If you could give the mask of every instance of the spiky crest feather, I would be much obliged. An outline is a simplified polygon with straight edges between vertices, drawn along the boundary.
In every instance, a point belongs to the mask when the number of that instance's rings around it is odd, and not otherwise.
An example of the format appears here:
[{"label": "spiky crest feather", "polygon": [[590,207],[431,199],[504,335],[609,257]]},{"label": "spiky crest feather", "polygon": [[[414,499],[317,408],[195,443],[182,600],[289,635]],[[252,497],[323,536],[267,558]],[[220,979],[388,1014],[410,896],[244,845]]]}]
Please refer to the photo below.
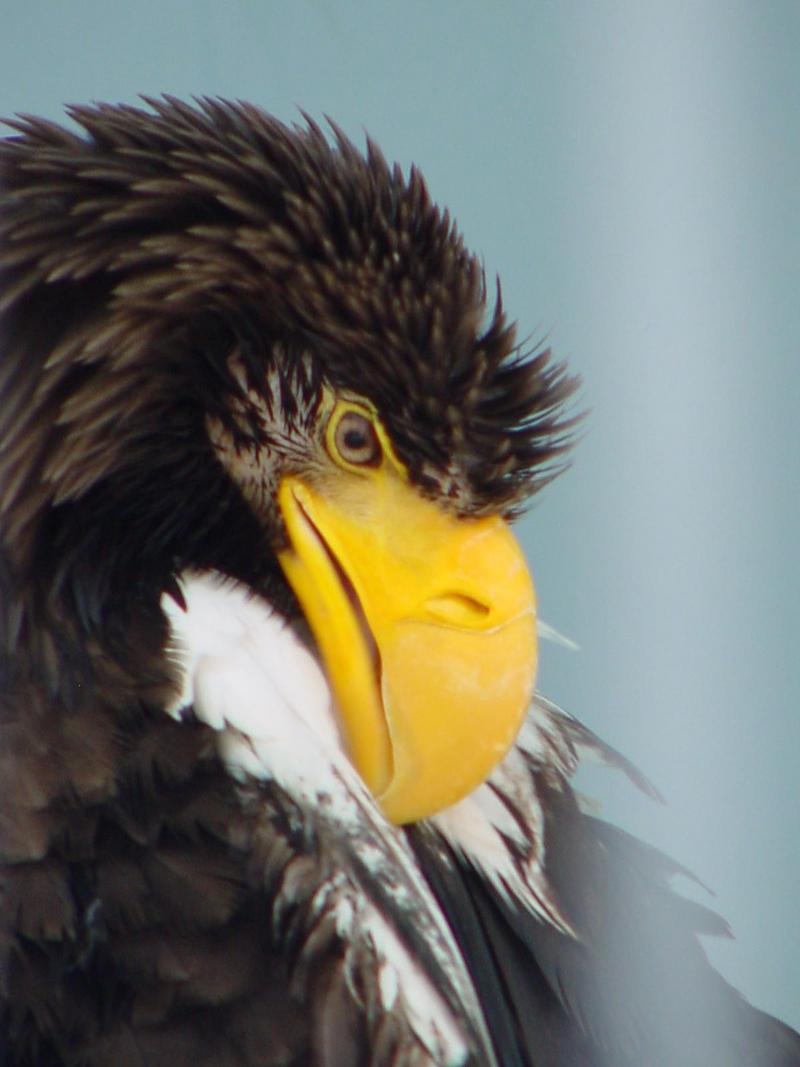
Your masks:
[{"label": "spiky crest feather", "polygon": [[291,129],[250,105],[205,99],[195,107],[168,98],[148,101],[151,111],[122,106],[71,107],[70,114],[87,136],[29,116],[11,122],[19,134],[0,146],[0,179],[4,204],[0,218],[0,285],[5,369],[0,370],[3,506],[13,544],[46,504],[78,499],[111,474],[144,460],[143,453],[176,418],[174,397],[200,392],[207,405],[225,377],[224,354],[237,343],[253,353],[254,376],[271,360],[278,339],[294,357],[309,351],[332,384],[361,391],[376,403],[412,475],[434,494],[444,491],[461,511],[512,510],[550,474],[566,447],[569,425],[560,412],[575,383],[543,352],[530,357],[517,350],[499,298],[489,313],[480,262],[467,251],[448,214],[434,207],[419,172],[390,168],[372,141],[363,156],[335,125],[333,145],[314,121]]}]

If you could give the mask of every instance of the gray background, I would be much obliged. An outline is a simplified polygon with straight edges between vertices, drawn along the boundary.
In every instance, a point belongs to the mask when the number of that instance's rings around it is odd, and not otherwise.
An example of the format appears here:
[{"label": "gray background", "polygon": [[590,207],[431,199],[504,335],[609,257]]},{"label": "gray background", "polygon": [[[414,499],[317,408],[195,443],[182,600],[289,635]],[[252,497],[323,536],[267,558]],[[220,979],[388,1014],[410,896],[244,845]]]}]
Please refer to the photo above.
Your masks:
[{"label": "gray background", "polygon": [[654,778],[669,800],[662,810],[606,776],[586,775],[586,787],[603,795],[605,813],[671,851],[718,891],[715,905],[732,921],[738,941],[708,946],[719,967],[755,1002],[800,1026],[800,959],[798,810],[800,581],[798,563],[800,460],[796,429],[800,398],[798,269],[800,253],[800,6],[797,2],[550,2],[395,0],[393,4],[323,0],[125,0],[3,0],[0,45],[0,112],[29,111],[58,117],[63,101],[133,101],[139,91],[249,98],[291,121],[298,106],[334,117],[357,140],[368,129],[390,158],[419,163],[436,198],[452,208],[469,242],[503,278],[506,303],[525,334],[546,339],[585,378],[581,403],[592,411],[571,471],[545,493],[519,529],[537,578],[542,617],[580,643],[580,653],[545,645],[540,682],[544,691],[624,751]]}]

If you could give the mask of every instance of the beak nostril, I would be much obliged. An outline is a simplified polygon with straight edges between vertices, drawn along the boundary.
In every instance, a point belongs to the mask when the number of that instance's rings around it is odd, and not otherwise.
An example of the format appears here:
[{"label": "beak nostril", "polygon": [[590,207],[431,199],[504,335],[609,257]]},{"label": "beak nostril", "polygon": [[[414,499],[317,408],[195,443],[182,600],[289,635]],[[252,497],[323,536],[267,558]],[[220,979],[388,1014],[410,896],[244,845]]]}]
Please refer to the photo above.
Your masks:
[{"label": "beak nostril", "polygon": [[443,595],[428,599],[425,603],[425,609],[436,620],[450,625],[467,626],[479,624],[485,621],[491,613],[490,606],[468,595],[459,593],[448,593]]}]

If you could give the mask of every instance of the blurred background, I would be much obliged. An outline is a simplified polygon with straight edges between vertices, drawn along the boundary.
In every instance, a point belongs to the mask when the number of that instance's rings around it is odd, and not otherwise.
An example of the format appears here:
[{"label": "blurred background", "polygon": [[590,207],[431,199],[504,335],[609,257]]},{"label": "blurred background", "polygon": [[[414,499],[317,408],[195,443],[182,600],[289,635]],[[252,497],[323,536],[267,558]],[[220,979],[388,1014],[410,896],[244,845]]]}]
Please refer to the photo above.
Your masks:
[{"label": "blurred background", "polygon": [[291,122],[304,107],[317,119],[328,113],[359,143],[368,130],[390,159],[419,164],[436,200],[451,207],[469,244],[502,279],[506,306],[533,343],[545,342],[585,380],[579,404],[591,410],[570,471],[541,495],[519,529],[537,581],[542,618],[581,645],[577,653],[549,643],[543,649],[539,688],[635,761],[666,795],[664,808],[645,800],[606,772],[583,774],[581,786],[602,800],[604,814],[676,856],[717,892],[712,904],[731,921],[737,940],[706,946],[718,966],[753,1002],[800,1027],[800,713],[800,451],[797,426],[800,415],[800,5],[794,0],[562,0],[408,0],[391,4],[369,0],[80,0],[3,0],[0,45],[0,115],[26,111],[58,118],[64,102],[135,101],[137,93],[210,94],[249,99]]}]

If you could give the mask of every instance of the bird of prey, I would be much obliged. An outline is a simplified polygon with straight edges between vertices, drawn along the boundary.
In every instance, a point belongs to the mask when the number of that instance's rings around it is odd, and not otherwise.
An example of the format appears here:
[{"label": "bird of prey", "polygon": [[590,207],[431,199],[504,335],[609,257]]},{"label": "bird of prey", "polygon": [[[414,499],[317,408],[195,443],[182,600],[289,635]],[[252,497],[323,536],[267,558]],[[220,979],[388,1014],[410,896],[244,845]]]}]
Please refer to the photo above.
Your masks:
[{"label": "bird of prey", "polygon": [[800,1036],[750,1005],[709,966],[698,937],[727,931],[721,918],[672,891],[678,864],[584,810],[569,781],[581,756],[593,755],[650,789],[633,767],[575,720],[535,694],[536,624],[533,585],[508,523],[565,463],[574,382],[546,351],[526,352],[447,213],[432,204],[420,173],[389,166],[371,141],[363,155],[336,127],[286,126],[249,104],[161,98],[143,106],[72,107],[70,128],[23,116],[0,147],[0,561],[2,640],[0,711],[0,1015],[4,1067],[318,1067],[460,1065],[499,1067],[787,1067],[800,1064]]}]

